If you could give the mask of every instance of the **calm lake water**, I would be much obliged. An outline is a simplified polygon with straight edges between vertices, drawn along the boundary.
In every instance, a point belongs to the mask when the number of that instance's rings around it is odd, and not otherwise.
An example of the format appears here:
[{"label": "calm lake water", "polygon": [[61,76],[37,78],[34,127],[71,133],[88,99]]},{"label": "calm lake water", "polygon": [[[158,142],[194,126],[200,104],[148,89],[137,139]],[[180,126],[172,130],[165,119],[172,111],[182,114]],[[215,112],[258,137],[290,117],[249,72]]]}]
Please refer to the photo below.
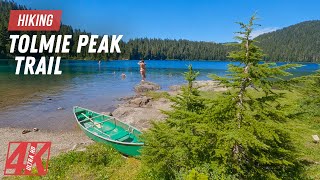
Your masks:
[{"label": "calm lake water", "polygon": [[[75,120],[72,113],[72,107],[76,105],[80,106],[100,112],[112,110],[114,105],[118,103],[117,99],[124,96],[134,95],[133,87],[140,82],[139,68],[137,64],[138,60],[120,61],[102,61],[99,66],[98,61],[70,60],[63,60],[59,68],[63,71],[62,75],[39,75],[35,76],[29,75],[14,75],[15,71],[16,65],[14,60],[0,60],[0,127],[13,127],[30,128],[37,127],[42,129],[55,130],[71,130],[76,128]],[[226,74],[227,65],[231,62],[223,61],[173,61],[147,60],[147,80],[157,83],[161,86],[163,90],[166,90],[172,85],[184,83],[182,73],[186,71],[189,64],[193,65],[194,69],[200,71],[200,75],[198,80],[208,80],[208,74],[213,73],[220,75]],[[304,67],[297,69],[292,72],[296,75],[304,75],[312,73],[319,68],[318,64],[306,63]],[[126,79],[121,79],[121,73],[126,73]]]}]

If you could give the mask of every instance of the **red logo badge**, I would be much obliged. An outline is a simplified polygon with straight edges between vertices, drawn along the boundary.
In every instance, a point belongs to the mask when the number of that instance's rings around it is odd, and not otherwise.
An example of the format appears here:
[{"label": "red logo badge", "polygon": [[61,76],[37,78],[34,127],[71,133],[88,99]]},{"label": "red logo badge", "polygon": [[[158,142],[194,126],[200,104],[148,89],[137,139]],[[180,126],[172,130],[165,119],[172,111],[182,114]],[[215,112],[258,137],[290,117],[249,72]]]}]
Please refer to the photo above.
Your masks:
[{"label": "red logo badge", "polygon": [[8,27],[8,31],[59,31],[60,28],[62,11],[60,10],[10,10],[10,15]]},{"label": "red logo badge", "polygon": [[51,142],[9,142],[7,155],[5,167],[4,171],[4,175],[45,175],[48,170],[48,164],[51,146]]}]

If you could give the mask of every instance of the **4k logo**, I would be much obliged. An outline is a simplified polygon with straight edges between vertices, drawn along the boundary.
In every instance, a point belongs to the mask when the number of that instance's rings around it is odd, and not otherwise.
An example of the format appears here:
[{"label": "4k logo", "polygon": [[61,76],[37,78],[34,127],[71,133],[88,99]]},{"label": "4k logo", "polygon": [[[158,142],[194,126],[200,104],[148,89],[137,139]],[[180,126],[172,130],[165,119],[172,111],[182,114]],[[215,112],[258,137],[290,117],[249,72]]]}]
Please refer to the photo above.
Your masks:
[{"label": "4k logo", "polygon": [[49,157],[50,154],[51,142],[10,142],[8,146],[8,150],[4,172],[4,175],[43,175],[47,174]]}]

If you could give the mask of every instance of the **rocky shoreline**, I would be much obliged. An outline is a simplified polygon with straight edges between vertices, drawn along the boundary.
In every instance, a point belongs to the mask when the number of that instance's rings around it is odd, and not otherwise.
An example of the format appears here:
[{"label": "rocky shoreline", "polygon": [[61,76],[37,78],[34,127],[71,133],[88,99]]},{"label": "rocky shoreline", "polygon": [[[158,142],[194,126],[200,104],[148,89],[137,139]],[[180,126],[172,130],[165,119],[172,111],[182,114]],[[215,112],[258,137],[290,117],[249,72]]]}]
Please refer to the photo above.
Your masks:
[{"label": "rocky shoreline", "polygon": [[[166,97],[159,96],[157,97],[153,97],[147,92],[165,93],[171,96],[177,95],[182,87],[177,85],[170,87],[170,91],[159,91],[161,86],[150,82],[143,82],[134,87],[136,95],[129,97],[124,97],[120,99],[124,102],[118,105],[113,112],[101,112],[108,115],[112,114],[112,116],[120,119],[124,122],[129,124],[143,131],[149,128],[152,121],[161,121],[167,117],[161,112],[171,110],[172,102]],[[87,145],[94,142],[90,139],[79,129],[75,131],[65,132],[58,132],[42,131],[41,129],[38,131],[32,131],[22,135],[23,129],[13,128],[0,128],[2,133],[2,137],[0,141],[0,169],[4,169],[4,165],[8,146],[8,142],[19,141],[52,141],[51,153],[50,156],[56,156],[62,152],[66,152],[72,150],[82,150]],[[195,81],[195,87],[198,87],[202,91],[223,91],[227,89],[219,85],[217,81]]]},{"label": "rocky shoreline", "polygon": [[[161,97],[155,98],[149,95],[145,92],[155,91],[160,89],[160,86],[156,84],[148,82],[142,82],[135,87],[136,96],[124,98],[125,102],[119,105],[112,113],[112,115],[136,127],[141,130],[149,129],[151,121],[160,121],[166,118],[166,115],[161,112],[170,110],[173,103],[166,97]],[[209,80],[205,81],[194,81],[194,87],[197,87],[201,91],[223,91],[227,90],[216,81]],[[180,91],[183,85],[175,85],[171,86],[169,91],[158,91],[159,93],[164,92],[171,96],[177,95]]]}]

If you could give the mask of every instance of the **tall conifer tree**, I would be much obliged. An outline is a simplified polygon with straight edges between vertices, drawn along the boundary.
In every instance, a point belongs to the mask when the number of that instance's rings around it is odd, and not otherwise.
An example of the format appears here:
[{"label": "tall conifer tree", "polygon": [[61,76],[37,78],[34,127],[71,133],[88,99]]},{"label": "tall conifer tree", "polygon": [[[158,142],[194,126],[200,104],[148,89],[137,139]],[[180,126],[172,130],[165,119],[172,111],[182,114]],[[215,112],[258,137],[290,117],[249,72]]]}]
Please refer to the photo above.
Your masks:
[{"label": "tall conifer tree", "polygon": [[[229,57],[239,62],[241,65],[230,65],[228,77],[220,77],[212,75],[213,79],[218,80],[225,85],[230,88],[230,92],[224,98],[231,99],[232,111],[228,106],[225,112],[229,115],[222,115],[221,123],[223,124],[218,127],[221,134],[217,139],[216,153],[215,155],[218,160],[218,164],[222,171],[232,174],[236,174],[236,177],[242,179],[265,179],[288,178],[293,175],[290,169],[294,168],[296,164],[294,156],[294,150],[290,143],[290,137],[283,126],[283,122],[287,121],[288,117],[279,101],[283,94],[274,92],[273,86],[285,84],[286,80],[282,78],[291,74],[284,70],[300,66],[293,64],[289,64],[278,66],[272,63],[267,63],[261,62],[263,54],[260,48],[256,46],[251,36],[255,25],[256,16],[253,15],[248,24],[239,23],[241,30],[235,38],[241,42],[237,45],[240,50],[229,53]],[[212,108],[214,112],[223,105],[216,104]],[[213,122],[219,119],[212,118]]]},{"label": "tall conifer tree", "polygon": [[[290,132],[286,131],[284,122],[290,119],[281,102],[282,94],[273,88],[286,88],[287,80],[283,77],[292,75],[285,70],[299,66],[292,64],[278,66],[276,64],[260,62],[264,53],[257,47],[251,37],[256,17],[253,15],[248,24],[240,23],[241,30],[236,37],[240,42],[237,46],[238,50],[230,53],[230,57],[241,64],[229,66],[229,74],[225,77],[211,76],[229,88],[225,93],[215,93],[215,97],[204,101],[197,91],[193,88],[191,82],[179,96],[173,99],[175,103],[173,111],[167,112],[168,116],[167,121],[156,123],[144,136],[146,146],[143,151],[142,159],[148,170],[148,177],[156,179],[168,179],[192,177],[198,173],[210,179],[290,179],[295,178],[299,175],[297,157],[289,136]],[[194,81],[192,69],[186,75],[186,79],[190,82]]]}]

